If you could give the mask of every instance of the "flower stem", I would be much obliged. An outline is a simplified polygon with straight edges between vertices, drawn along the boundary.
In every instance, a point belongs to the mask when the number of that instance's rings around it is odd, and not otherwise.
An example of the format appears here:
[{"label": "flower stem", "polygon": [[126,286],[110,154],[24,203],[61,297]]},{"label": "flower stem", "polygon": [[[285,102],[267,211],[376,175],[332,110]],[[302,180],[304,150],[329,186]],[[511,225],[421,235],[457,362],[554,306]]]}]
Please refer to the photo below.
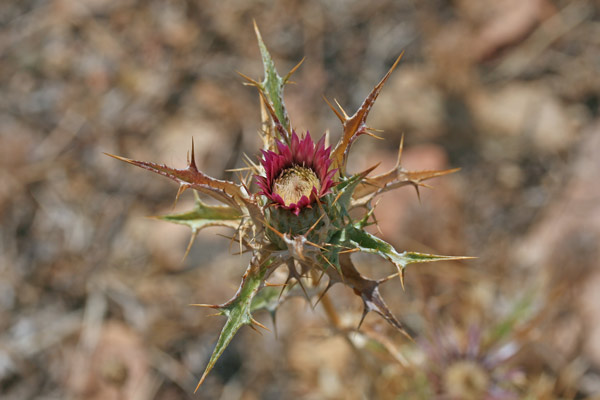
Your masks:
[{"label": "flower stem", "polygon": [[342,329],[340,318],[329,297],[326,292],[322,297],[320,302],[322,305],[326,315],[333,326],[338,330]]}]

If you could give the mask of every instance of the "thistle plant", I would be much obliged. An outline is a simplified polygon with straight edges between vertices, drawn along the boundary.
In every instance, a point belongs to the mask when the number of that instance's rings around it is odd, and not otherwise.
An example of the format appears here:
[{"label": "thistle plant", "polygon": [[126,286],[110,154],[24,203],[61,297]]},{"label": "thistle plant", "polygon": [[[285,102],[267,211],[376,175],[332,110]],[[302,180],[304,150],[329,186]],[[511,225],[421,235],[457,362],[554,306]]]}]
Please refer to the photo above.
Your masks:
[{"label": "thistle plant", "polygon": [[[380,294],[379,285],[398,275],[404,288],[404,271],[408,264],[468,258],[457,256],[444,256],[397,250],[390,244],[365,230],[367,226],[375,224],[373,199],[386,192],[405,186],[412,186],[418,190],[426,180],[452,173],[458,169],[434,171],[408,171],[401,166],[402,141],[396,166],[384,174],[369,176],[376,166],[355,174],[347,174],[348,155],[353,143],[362,135],[376,136],[366,123],[369,112],[386,81],[399,62],[401,55],[352,116],[348,116],[336,100],[337,109],[324,99],[342,123],[341,137],[334,147],[328,145],[328,137],[324,136],[315,142],[309,133],[297,133],[290,122],[283,98],[283,88],[302,61],[284,77],[280,76],[256,26],[255,30],[264,68],[264,80],[258,81],[241,74],[247,84],[256,88],[260,97],[262,124],[260,134],[262,141],[261,154],[256,162],[247,157],[247,167],[240,170],[240,183],[213,178],[198,170],[194,156],[193,141],[187,167],[182,169],[111,155],[115,158],[170,178],[180,184],[176,198],[190,188],[196,193],[195,208],[189,212],[161,217],[167,221],[189,226],[193,233],[186,254],[198,232],[207,226],[224,226],[232,229],[232,238],[238,242],[243,252],[251,252],[251,258],[237,291],[225,304],[195,304],[214,309],[227,319],[209,361],[196,389],[200,386],[236,333],[243,326],[267,328],[253,318],[253,312],[264,308],[274,313],[293,287],[300,287],[310,303],[324,299],[329,288],[338,283],[352,289],[363,301],[364,309],[359,328],[368,312],[374,311],[402,333],[406,334],[404,327],[391,311]],[[374,280],[359,274],[351,259],[353,252],[376,254],[393,264],[396,270],[384,279]],[[281,289],[268,284],[267,279],[279,268],[287,269],[287,279]],[[319,286],[319,282],[327,282],[321,293],[306,290],[307,285]],[[211,197],[222,204],[210,205],[202,201],[198,193]]]}]

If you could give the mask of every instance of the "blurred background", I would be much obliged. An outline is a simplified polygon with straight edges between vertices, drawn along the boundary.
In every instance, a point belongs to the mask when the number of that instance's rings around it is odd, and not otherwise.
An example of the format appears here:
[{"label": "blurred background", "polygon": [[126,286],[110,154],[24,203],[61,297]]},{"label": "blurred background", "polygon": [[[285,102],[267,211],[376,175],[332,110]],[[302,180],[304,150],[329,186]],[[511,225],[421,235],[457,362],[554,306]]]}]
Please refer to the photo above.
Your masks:
[{"label": "blurred background", "polygon": [[[600,186],[597,182],[600,169],[600,2],[580,0],[412,0],[256,1],[114,0],[10,0],[0,2],[0,395],[2,399],[587,399],[600,399]],[[380,172],[394,165],[401,136],[406,135],[402,165],[410,170],[461,167],[461,172],[429,182],[435,189],[422,189],[420,202],[411,187],[385,195],[376,209],[381,235],[401,250],[476,256],[477,260],[409,266],[404,293],[396,279],[381,287],[390,308],[412,333],[414,344],[376,315],[369,315],[352,345],[332,326],[319,305],[313,310],[302,298],[288,300],[277,313],[277,335],[242,328],[197,395],[191,394],[214,346],[224,320],[188,303],[221,303],[233,296],[248,259],[234,254],[221,230],[211,228],[200,233],[187,260],[181,261],[190,236],[188,229],[145,217],[172,212],[177,184],[106,157],[103,152],[184,167],[193,136],[199,168],[217,178],[236,179],[227,169],[243,166],[242,155],[258,158],[260,118],[258,96],[235,71],[262,79],[262,68],[251,21],[255,19],[282,75],[306,57],[285,95],[293,126],[318,138],[328,129],[335,141],[341,125],[321,97],[335,98],[351,114],[403,50],[404,56],[371,113],[368,125],[383,130],[384,141],[361,137],[348,164],[354,172],[381,162]],[[363,311],[360,299],[342,286],[329,292],[343,326],[355,328]],[[354,259],[365,275],[382,277],[393,272],[394,267],[369,256]],[[174,210],[187,210],[194,198],[187,192]],[[269,314],[258,314],[259,320],[273,329]]]}]

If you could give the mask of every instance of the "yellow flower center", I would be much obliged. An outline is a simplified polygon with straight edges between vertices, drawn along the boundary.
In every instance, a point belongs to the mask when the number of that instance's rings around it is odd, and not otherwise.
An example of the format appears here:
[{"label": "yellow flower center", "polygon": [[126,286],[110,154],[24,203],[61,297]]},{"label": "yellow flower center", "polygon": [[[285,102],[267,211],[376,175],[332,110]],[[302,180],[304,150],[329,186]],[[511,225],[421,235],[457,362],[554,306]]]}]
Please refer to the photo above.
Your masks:
[{"label": "yellow flower center", "polygon": [[281,196],[286,206],[293,204],[295,204],[304,196],[310,197],[313,187],[317,189],[317,193],[320,189],[320,182],[317,176],[312,169],[295,165],[281,172],[278,178],[275,179],[273,186],[273,192]]}]

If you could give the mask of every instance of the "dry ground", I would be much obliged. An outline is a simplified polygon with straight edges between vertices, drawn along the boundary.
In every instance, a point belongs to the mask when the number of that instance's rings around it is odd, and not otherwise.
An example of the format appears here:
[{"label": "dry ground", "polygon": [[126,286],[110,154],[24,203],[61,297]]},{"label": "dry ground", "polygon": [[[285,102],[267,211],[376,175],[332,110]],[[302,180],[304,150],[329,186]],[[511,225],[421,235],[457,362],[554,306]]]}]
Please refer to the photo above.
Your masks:
[{"label": "dry ground", "polygon": [[[523,0],[479,1],[408,0],[262,1],[10,0],[0,3],[0,398],[4,399],[416,399],[439,398],[600,398],[600,187],[597,182],[600,168],[600,4],[596,1]],[[383,293],[393,311],[410,328],[416,343],[410,343],[376,316],[368,316],[363,329],[385,338],[386,350],[358,343],[353,350],[332,327],[319,306],[313,312],[301,298],[286,303],[278,313],[278,337],[242,329],[198,394],[191,396],[223,322],[188,303],[225,301],[233,293],[248,260],[231,254],[228,241],[210,230],[201,233],[185,263],[181,261],[189,237],[186,229],[144,217],[170,212],[177,186],[167,180],[109,159],[105,152],[182,167],[193,136],[201,170],[219,178],[233,178],[224,170],[240,166],[243,154],[258,158],[260,120],[256,92],[244,86],[236,71],[259,78],[262,69],[251,21],[255,18],[282,74],[307,57],[285,94],[294,127],[318,137],[328,129],[335,138],[340,124],[320,97],[336,98],[348,111],[356,108],[402,50],[406,55],[384,90],[369,120],[386,140],[360,139],[352,163],[358,169],[374,164],[393,165],[402,133],[405,137],[404,165],[409,169],[463,168],[458,174],[430,182],[436,189],[423,189],[420,202],[408,187],[381,201],[376,212],[383,236],[401,249],[478,256],[474,261],[409,267],[404,293],[396,280],[386,284]],[[337,287],[331,294],[343,324],[353,328],[360,318],[361,303],[352,293]],[[393,268],[368,257],[356,257],[360,267],[382,277]],[[176,208],[181,211],[193,200],[186,196]],[[260,319],[271,327],[267,314]]]}]

